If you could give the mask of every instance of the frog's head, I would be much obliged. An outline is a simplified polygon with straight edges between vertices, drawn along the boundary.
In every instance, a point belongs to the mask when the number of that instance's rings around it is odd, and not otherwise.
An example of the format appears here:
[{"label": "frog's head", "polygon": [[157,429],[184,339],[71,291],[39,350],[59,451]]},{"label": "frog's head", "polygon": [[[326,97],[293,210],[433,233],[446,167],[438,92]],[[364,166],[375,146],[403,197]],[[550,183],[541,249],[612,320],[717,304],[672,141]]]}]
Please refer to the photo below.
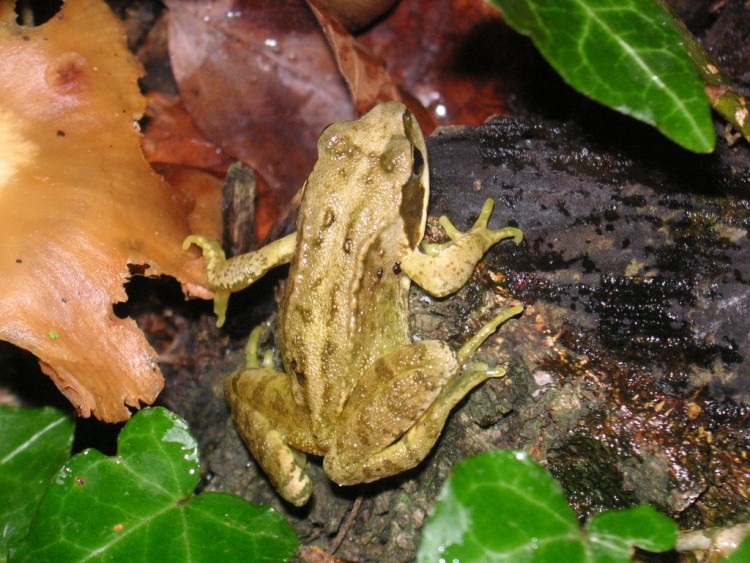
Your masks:
[{"label": "frog's head", "polygon": [[398,212],[403,223],[409,246],[414,249],[423,238],[429,194],[429,174],[425,141],[417,120],[413,113],[403,104],[398,102],[389,102],[377,105],[358,121],[364,130],[370,133],[365,136],[371,144],[369,150],[379,155],[378,168],[383,177],[383,186],[388,188],[389,202],[399,202]]},{"label": "frog's head", "polygon": [[425,142],[418,123],[413,113],[400,102],[387,102],[376,106],[358,120],[333,123],[322,133],[318,144],[319,156],[314,175],[319,185],[326,185],[325,193],[330,197],[336,194],[352,208],[367,209],[373,221],[378,216],[384,221],[391,222],[395,219],[401,219],[409,247],[415,248],[423,237],[429,191],[429,175]]}]

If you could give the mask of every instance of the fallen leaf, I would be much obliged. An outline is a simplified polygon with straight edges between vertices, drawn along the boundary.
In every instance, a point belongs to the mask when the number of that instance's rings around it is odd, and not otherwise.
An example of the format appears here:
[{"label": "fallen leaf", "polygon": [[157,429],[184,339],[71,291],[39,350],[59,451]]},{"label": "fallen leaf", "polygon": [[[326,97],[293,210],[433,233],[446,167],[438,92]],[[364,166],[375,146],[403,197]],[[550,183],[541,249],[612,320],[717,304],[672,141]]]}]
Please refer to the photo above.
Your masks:
[{"label": "fallen leaf", "polygon": [[338,20],[328,14],[326,7],[316,0],[306,0],[309,5],[325,34],[341,73],[348,85],[354,101],[355,110],[357,115],[362,115],[378,103],[390,100],[402,101],[396,85],[386,71],[382,62],[367,51],[346,29]]},{"label": "fallen leaf", "polygon": [[427,112],[418,100],[406,92],[403,92],[393,80],[380,59],[371,54],[367,48],[349,33],[345,27],[330,13],[324,2],[317,0],[307,0],[325,35],[342,76],[346,81],[353,100],[356,115],[361,116],[379,103],[390,101],[400,101],[406,104],[416,116],[424,135],[428,136],[435,129],[436,123],[431,113]]},{"label": "fallen leaf", "polygon": [[[213,209],[219,209],[222,203],[222,181],[231,165],[238,161],[220,147],[206,138],[198,129],[179,98],[152,91],[148,96],[149,104],[146,113],[148,120],[142,141],[143,150],[147,160],[159,170],[173,187],[190,194],[194,202],[194,208],[189,217],[191,232],[214,238],[221,238],[220,226],[221,214],[213,215]],[[255,234],[257,240],[262,240],[268,233],[274,221],[280,213],[280,205],[276,198],[262,197],[255,200],[256,212]],[[215,181],[208,178],[200,180],[200,184],[211,183],[216,188],[195,191],[193,181],[197,179],[198,171],[214,174]],[[270,192],[268,185],[261,181],[258,185],[259,191],[265,195]],[[208,217],[206,225],[197,224]],[[195,173],[186,173],[187,168],[193,169]]]},{"label": "fallen leaf", "polygon": [[388,71],[396,82],[416,97],[429,110],[440,125],[456,124],[479,125],[492,115],[506,114],[505,102],[507,95],[506,83],[509,79],[509,69],[521,66],[526,61],[519,59],[519,42],[513,40],[514,34],[502,21],[498,13],[483,0],[421,0],[400,2],[386,18],[357,38],[370,52],[384,60]]},{"label": "fallen leaf", "polygon": [[130,407],[152,402],[164,385],[155,354],[133,320],[116,318],[112,304],[127,300],[123,285],[132,271],[175,276],[191,293],[205,297],[201,261],[179,250],[188,230],[186,198],[172,189],[148,166],[140,150],[136,120],[142,116],[146,103],[136,83],[143,70],[127,49],[121,24],[102,0],[68,0],[56,16],[37,28],[16,25],[13,3],[0,3],[0,146],[0,224],[3,230],[0,245],[0,337],[35,354],[44,370],[83,416],[93,415],[108,422],[128,419]]},{"label": "fallen leaf", "polygon": [[214,173],[221,177],[225,175],[228,168],[235,160],[224,152],[220,147],[205,137],[198,129],[179,98],[156,92],[148,93],[149,104],[146,113],[148,119],[141,145],[145,156],[152,165],[157,164],[177,165],[182,167],[187,166]]},{"label": "fallen leaf", "polygon": [[167,167],[160,167],[160,171],[169,184],[187,199],[185,206],[189,211],[186,216],[191,233],[200,233],[215,239],[221,239],[222,213],[221,209],[223,182],[216,176],[202,170],[189,167],[171,166]]},{"label": "fallen leaf", "polygon": [[330,123],[352,118],[354,114],[347,90],[313,14],[302,0],[243,2],[220,0],[208,3],[166,0],[169,10],[169,43],[172,66],[182,100],[200,130],[229,154],[250,166],[265,179],[272,191],[265,193],[259,182],[259,198],[274,197],[281,206],[302,186],[316,159],[318,134]]}]

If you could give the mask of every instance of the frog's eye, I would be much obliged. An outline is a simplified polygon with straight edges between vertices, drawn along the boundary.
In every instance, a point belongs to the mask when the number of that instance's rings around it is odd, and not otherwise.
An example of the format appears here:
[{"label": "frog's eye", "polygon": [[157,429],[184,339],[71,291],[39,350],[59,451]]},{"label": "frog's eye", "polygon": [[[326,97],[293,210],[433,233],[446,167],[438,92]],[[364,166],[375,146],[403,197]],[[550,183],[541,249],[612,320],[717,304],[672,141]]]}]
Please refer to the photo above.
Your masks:
[{"label": "frog's eye", "polygon": [[421,176],[423,172],[424,168],[424,158],[421,151],[418,148],[414,147],[412,157],[412,176]]}]

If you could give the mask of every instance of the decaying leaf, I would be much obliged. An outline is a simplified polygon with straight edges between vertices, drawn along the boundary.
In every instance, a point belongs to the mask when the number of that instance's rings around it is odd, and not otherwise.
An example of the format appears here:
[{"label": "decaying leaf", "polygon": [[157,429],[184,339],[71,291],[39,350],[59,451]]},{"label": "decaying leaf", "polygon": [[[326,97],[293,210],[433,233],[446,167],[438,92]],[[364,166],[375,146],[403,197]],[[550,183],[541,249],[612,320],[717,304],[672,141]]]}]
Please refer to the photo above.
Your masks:
[{"label": "decaying leaf", "polygon": [[400,95],[397,87],[388,74],[380,61],[376,59],[354,39],[338,20],[330,16],[323,4],[316,0],[307,0],[308,5],[314,14],[325,34],[338,67],[352,94],[354,106],[357,114],[361,115],[365,113],[377,103],[390,100],[401,100]]},{"label": "decaying leaf", "polygon": [[220,177],[224,176],[228,167],[236,161],[218,146],[206,138],[197,128],[178,97],[151,91],[148,95],[149,104],[145,114],[149,120],[144,130],[144,137],[141,143],[145,157],[152,164],[186,166],[214,173]]},{"label": "decaying leaf", "polygon": [[[148,120],[141,143],[145,157],[166,178],[170,185],[189,195],[193,202],[193,211],[188,218],[192,232],[218,239],[222,237],[220,228],[223,181],[229,167],[237,161],[225,153],[223,149],[206,138],[198,129],[178,97],[151,91],[148,95],[149,103],[146,113]],[[256,238],[261,241],[268,233],[280,210],[276,199],[262,198],[253,202],[256,220],[254,225]]]},{"label": "decaying leaf", "polygon": [[323,128],[333,122],[354,117],[345,85],[338,72],[333,57],[313,15],[302,0],[274,0],[241,4],[227,0],[204,3],[166,0],[169,11],[169,42],[171,63],[183,103],[201,131],[230,155],[253,167],[269,183],[270,193],[259,187],[259,198],[272,197],[285,204],[303,184],[315,161],[317,140]]},{"label": "decaying leaf", "polygon": [[112,304],[127,299],[123,286],[132,271],[177,277],[191,293],[203,296],[201,264],[179,249],[188,231],[189,201],[173,190],[144,162],[135,121],[143,114],[145,103],[136,83],[143,70],[127,50],[121,24],[102,0],[68,0],[54,18],[40,27],[17,26],[12,1],[0,5],[0,224],[0,337],[36,354],[44,370],[84,417],[93,414],[104,421],[117,421],[129,418],[129,408],[152,402],[164,384],[153,351],[133,320],[116,318]]},{"label": "decaying leaf", "polygon": [[401,90],[387,71],[382,60],[372,55],[366,47],[350,34],[329,10],[325,3],[318,0],[307,0],[308,5],[314,14],[324,32],[339,70],[349,89],[356,115],[362,115],[379,103],[392,100],[405,102],[416,116],[424,134],[428,136],[435,128],[435,121],[431,114],[427,112],[419,101],[407,92]]},{"label": "decaying leaf", "polygon": [[506,99],[519,75],[528,63],[519,52],[518,44],[508,39],[510,32],[496,12],[483,0],[413,0],[401,2],[380,22],[358,38],[365,48],[386,62],[387,69],[394,81],[413,94],[435,117],[440,125],[458,124],[478,125],[494,114],[506,114]]}]

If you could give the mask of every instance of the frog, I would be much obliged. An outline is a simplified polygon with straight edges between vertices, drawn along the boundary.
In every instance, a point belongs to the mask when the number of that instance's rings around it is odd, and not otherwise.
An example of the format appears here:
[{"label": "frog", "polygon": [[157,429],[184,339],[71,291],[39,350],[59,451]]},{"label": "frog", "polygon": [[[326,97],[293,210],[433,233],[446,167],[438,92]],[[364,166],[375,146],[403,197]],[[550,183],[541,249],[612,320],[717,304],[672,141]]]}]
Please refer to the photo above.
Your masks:
[{"label": "frog", "polygon": [[277,341],[284,369],[277,370],[270,361],[258,359],[259,326],[250,334],[246,365],[226,378],[225,392],[238,432],[281,496],[296,507],[306,504],[312,493],[312,482],[305,469],[307,454],[323,457],[323,470],[336,483],[345,486],[371,482],[409,470],[419,464],[433,448],[454,406],[482,381],[504,375],[505,367],[491,367],[472,359],[477,349],[501,324],[523,311],[521,304],[504,310],[483,326],[457,351],[438,338],[413,341],[409,321],[409,293],[411,281],[438,299],[463,288],[488,249],[505,238],[521,242],[524,233],[515,226],[494,230],[487,226],[495,204],[488,198],[473,226],[466,232],[459,231],[445,216],[438,219],[449,240],[442,244],[424,242],[429,196],[429,174],[426,144],[414,114],[399,101],[379,104],[357,120],[337,122],[325,128],[318,141],[318,158],[302,190],[295,231],[254,251],[228,258],[218,242],[195,234],[185,239],[185,250],[195,243],[202,251],[207,279],[213,291],[219,327],[224,323],[229,295],[254,283],[272,269],[289,263],[288,275],[279,306]]}]

